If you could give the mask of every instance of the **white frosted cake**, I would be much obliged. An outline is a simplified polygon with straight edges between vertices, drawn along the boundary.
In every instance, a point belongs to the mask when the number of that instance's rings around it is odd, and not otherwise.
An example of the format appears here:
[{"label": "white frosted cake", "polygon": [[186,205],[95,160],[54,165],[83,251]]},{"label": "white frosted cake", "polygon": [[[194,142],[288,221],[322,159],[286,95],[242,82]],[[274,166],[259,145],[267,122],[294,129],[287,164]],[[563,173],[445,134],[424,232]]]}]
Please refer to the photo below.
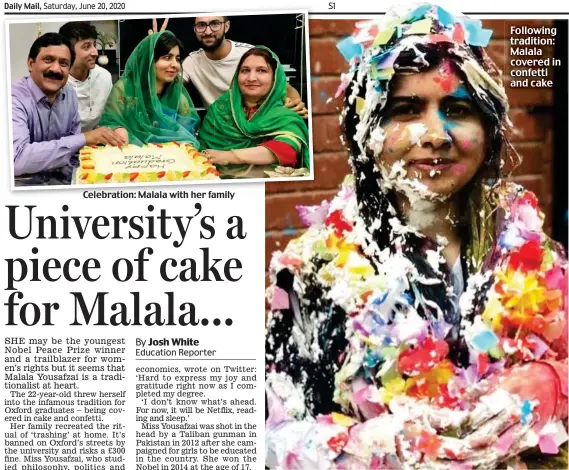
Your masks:
[{"label": "white frosted cake", "polygon": [[129,145],[119,147],[109,146],[101,147],[95,146],[91,147],[87,146],[80,150],[80,165],[76,178],[77,184],[144,182],[194,180],[211,180],[220,178],[216,168],[201,154],[189,144],[180,144],[175,142],[160,144],[149,144],[142,147]]}]

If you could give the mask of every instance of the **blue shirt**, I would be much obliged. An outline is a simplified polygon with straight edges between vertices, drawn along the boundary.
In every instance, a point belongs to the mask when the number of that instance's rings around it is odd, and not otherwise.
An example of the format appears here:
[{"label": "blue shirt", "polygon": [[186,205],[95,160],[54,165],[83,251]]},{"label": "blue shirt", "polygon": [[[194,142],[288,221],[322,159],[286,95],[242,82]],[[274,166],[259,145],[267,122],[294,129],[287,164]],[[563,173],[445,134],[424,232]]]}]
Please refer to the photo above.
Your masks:
[{"label": "blue shirt", "polygon": [[54,101],[51,105],[48,98],[30,77],[26,77],[12,85],[12,110],[14,165],[14,175],[38,174],[50,170],[69,167],[71,158],[85,145],[86,141],[81,131],[76,92],[69,86],[65,86],[57,95]]}]

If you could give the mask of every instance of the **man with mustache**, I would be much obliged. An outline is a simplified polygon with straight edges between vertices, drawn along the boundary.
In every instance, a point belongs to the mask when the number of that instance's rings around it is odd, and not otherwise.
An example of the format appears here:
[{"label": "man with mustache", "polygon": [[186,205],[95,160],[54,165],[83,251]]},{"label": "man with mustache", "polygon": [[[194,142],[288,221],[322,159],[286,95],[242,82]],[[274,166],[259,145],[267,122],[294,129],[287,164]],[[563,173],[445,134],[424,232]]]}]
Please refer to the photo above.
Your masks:
[{"label": "man with mustache", "polygon": [[47,33],[35,40],[31,47],[28,58],[28,68],[30,75],[12,85],[12,117],[13,131],[14,173],[16,185],[61,184],[70,184],[73,170],[72,159],[83,146],[101,144],[120,145],[125,142],[118,134],[107,128],[101,128],[81,133],[80,120],[76,93],[72,87],[66,86],[70,69],[74,59],[73,48],[66,38],[56,33]]},{"label": "man with mustache", "polygon": [[[230,27],[230,22],[227,16],[212,16],[195,18],[194,30],[196,37],[202,48],[190,54],[183,62],[183,69],[184,81],[193,83],[199,93],[206,108],[210,106],[220,95],[229,89],[237,66],[243,54],[252,47],[251,45],[230,40],[225,37]],[[301,99],[300,95],[296,89],[287,84],[287,97],[284,105],[304,118],[308,118],[308,111]],[[157,32],[157,23],[154,19],[153,28],[149,33]],[[166,18],[161,30],[166,28],[168,20]]]},{"label": "man with mustache", "polygon": [[77,95],[82,132],[88,131],[97,127],[108,97],[113,85],[110,72],[96,64],[98,53],[96,46],[97,32],[96,27],[84,22],[68,22],[60,28],[59,33],[68,39],[74,49],[75,59],[70,69],[69,76],[69,84],[74,87]]}]

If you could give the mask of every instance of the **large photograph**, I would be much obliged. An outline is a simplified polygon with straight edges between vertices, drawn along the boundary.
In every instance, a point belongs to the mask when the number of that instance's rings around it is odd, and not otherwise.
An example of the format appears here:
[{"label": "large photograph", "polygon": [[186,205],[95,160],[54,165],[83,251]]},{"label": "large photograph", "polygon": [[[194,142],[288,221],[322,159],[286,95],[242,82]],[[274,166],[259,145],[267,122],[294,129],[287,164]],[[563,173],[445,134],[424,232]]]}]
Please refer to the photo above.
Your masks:
[{"label": "large photograph", "polygon": [[14,187],[37,187],[162,182],[308,178],[313,176],[308,122],[309,86],[305,13],[276,13],[259,15],[213,15],[194,17],[124,19],[114,20],[10,23],[7,32],[10,53],[11,107]]},{"label": "large photograph", "polygon": [[417,7],[397,6],[383,16],[361,19],[311,19],[310,34],[316,174],[314,182],[267,186],[266,207],[267,298],[266,363],[267,416],[266,431],[266,464],[268,468],[311,469],[429,468],[436,469],[567,468],[567,20],[478,20],[428,3]]}]

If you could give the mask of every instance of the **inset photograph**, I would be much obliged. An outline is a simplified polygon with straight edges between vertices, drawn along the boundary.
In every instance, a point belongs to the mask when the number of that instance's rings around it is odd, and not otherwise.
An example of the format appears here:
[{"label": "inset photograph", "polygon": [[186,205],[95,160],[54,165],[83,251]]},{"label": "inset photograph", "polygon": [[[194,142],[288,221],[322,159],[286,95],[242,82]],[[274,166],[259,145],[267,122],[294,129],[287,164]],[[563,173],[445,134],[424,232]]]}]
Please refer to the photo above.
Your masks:
[{"label": "inset photograph", "polygon": [[10,54],[13,189],[36,187],[168,182],[238,181],[255,179],[276,181],[313,178],[309,124],[308,50],[306,36],[306,13],[279,13],[258,15],[230,15],[212,14],[190,17],[38,22],[9,22],[7,32]]}]

